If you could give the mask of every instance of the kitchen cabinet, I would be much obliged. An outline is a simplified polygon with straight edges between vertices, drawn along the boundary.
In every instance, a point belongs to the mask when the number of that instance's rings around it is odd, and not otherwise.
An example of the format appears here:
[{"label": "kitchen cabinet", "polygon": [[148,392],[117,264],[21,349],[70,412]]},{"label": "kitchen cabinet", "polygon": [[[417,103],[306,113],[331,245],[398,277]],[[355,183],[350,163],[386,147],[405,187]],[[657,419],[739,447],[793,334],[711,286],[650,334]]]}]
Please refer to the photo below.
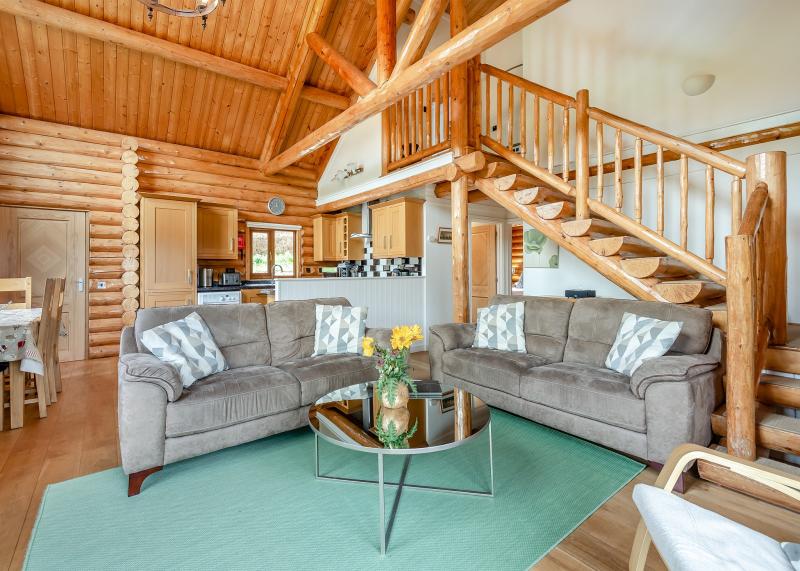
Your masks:
[{"label": "kitchen cabinet", "polygon": [[421,257],[424,249],[423,238],[423,213],[422,209],[424,200],[415,198],[405,197],[372,205],[372,224],[371,228],[372,240],[372,254],[374,258]]},{"label": "kitchen cabinet", "polygon": [[238,259],[238,254],[237,242],[238,238],[238,209],[228,207],[200,203],[197,207],[197,258],[202,259]]},{"label": "kitchen cabinet", "polygon": [[360,215],[351,213],[342,213],[337,215],[324,214],[316,215],[313,219],[314,240],[313,249],[315,261],[330,261],[359,260],[364,258],[363,238],[351,238],[351,233],[358,233],[362,231],[362,221]]},{"label": "kitchen cabinet", "polygon": [[188,305],[195,303],[195,276],[197,244],[196,226],[197,210],[197,200],[166,199],[151,195],[142,194],[140,206],[140,225],[141,289],[142,307],[158,307]]},{"label": "kitchen cabinet", "polygon": [[275,294],[274,290],[267,290],[252,288],[245,288],[241,290],[242,303],[258,303],[266,305],[275,301]]}]

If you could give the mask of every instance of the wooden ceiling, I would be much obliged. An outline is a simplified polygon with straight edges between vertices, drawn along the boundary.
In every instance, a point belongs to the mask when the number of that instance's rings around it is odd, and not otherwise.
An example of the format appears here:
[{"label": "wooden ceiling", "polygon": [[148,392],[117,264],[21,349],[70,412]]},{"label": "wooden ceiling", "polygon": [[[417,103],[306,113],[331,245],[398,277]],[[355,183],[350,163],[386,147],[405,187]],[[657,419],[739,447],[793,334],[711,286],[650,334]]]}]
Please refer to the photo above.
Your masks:
[{"label": "wooden ceiling", "polygon": [[[283,91],[271,89],[123,45],[94,39],[76,32],[0,11],[0,112],[259,158]],[[180,18],[156,12],[152,21],[148,21],[145,8],[138,0],[45,0],[49,4],[284,77],[292,73],[292,56],[304,46],[305,35],[315,29],[361,70],[372,66],[376,39],[374,2],[367,0],[327,0],[331,8],[315,20],[313,13],[316,0],[230,0],[209,17],[205,31],[199,19]],[[278,150],[286,148],[339,113],[340,109],[302,98],[296,106]],[[352,95],[342,80],[318,58],[313,59],[305,84],[341,96]],[[474,20],[500,4],[502,0],[475,0],[469,3],[470,20]],[[316,166],[329,154],[323,148],[303,162]],[[194,0],[174,0],[172,5],[194,6]]]}]

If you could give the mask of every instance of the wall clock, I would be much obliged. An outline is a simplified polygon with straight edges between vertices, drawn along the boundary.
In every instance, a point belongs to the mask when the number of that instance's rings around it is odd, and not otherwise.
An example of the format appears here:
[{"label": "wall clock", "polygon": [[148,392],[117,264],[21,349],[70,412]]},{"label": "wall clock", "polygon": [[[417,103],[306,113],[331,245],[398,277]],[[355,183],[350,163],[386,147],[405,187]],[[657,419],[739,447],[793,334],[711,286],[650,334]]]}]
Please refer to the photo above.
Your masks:
[{"label": "wall clock", "polygon": [[284,200],[278,197],[273,197],[268,201],[267,208],[270,213],[274,215],[282,215],[285,210],[285,204]]}]

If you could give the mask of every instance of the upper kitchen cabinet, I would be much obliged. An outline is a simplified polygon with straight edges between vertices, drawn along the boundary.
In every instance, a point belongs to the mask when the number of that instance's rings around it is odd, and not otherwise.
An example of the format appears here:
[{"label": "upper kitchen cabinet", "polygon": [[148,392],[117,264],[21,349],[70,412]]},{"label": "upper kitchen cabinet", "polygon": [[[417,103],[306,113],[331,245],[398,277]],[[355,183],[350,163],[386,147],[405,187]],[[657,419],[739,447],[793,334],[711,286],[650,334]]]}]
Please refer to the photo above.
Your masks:
[{"label": "upper kitchen cabinet", "polygon": [[194,303],[196,289],[194,272],[196,267],[197,237],[196,232],[197,202],[192,200],[167,199],[144,195],[140,203],[141,267],[141,290],[143,307],[184,305]]},{"label": "upper kitchen cabinet", "polygon": [[197,207],[197,258],[202,259],[238,259],[237,247],[238,231],[237,225],[238,217],[238,211],[234,208],[200,203]]},{"label": "upper kitchen cabinet", "polygon": [[363,238],[351,238],[351,233],[360,233],[362,229],[362,220],[360,215],[351,213],[342,213],[337,215],[321,214],[317,215],[313,218],[314,248],[314,261],[328,261],[359,260],[364,258]]},{"label": "upper kitchen cabinet", "polygon": [[423,255],[423,199],[405,197],[372,205],[372,224],[371,228],[372,242],[372,254],[374,258],[419,257]]}]

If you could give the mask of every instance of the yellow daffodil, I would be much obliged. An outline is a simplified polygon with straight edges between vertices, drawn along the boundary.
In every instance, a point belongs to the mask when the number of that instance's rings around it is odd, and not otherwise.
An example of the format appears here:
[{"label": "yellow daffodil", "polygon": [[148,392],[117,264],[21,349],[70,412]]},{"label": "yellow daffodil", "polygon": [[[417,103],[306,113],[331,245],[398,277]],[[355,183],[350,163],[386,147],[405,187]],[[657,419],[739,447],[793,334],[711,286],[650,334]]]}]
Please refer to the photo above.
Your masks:
[{"label": "yellow daffodil", "polygon": [[424,339],[419,325],[409,326],[405,325],[393,328],[392,332],[391,343],[393,350],[399,350],[410,349],[413,342]]},{"label": "yellow daffodil", "polygon": [[411,333],[413,337],[413,341],[418,341],[423,339],[422,331],[421,330],[420,326],[415,324],[411,328]]},{"label": "yellow daffodil", "polygon": [[363,356],[370,357],[374,355],[375,347],[375,342],[373,338],[369,337],[364,337],[362,342]]}]

